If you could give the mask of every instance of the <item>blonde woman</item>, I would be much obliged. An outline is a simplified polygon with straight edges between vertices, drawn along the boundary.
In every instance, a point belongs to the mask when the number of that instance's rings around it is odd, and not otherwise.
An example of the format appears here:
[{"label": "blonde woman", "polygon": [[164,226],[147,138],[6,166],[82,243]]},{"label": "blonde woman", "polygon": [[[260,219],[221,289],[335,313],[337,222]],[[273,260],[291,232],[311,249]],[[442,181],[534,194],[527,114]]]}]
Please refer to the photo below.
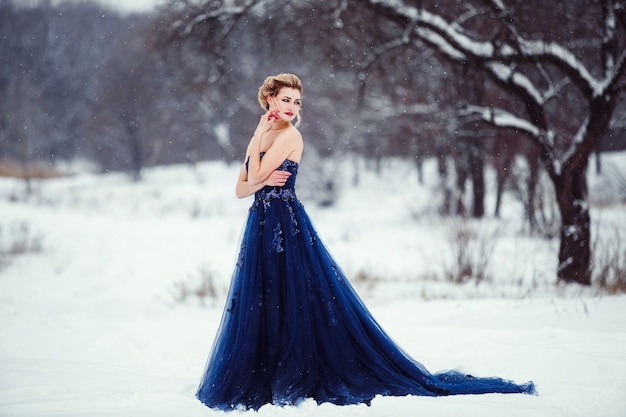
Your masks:
[{"label": "blonde woman", "polygon": [[303,139],[293,122],[301,120],[302,84],[294,74],[279,74],[267,78],[258,91],[258,100],[264,111],[249,143],[236,187],[236,195],[241,198],[254,194],[221,324],[197,394],[198,399],[209,407],[224,410],[259,408],[265,404],[294,405],[307,398],[340,405],[369,402],[377,395],[413,395],[432,396],[487,393],[535,393],[533,382],[522,385],[498,378],[477,378],[454,371],[432,374],[422,365],[406,354],[380,327],[352,288],[344,274],[321,241],[294,189],[303,149]]}]

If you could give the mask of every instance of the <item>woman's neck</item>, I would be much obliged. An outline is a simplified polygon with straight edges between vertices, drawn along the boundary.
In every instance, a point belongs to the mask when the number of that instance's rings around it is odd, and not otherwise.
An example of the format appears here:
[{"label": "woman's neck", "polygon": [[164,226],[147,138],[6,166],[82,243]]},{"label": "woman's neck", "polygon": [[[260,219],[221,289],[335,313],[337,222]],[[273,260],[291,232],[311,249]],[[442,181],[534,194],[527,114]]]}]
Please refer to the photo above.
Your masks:
[{"label": "woman's neck", "polygon": [[273,123],[275,124],[271,127],[270,131],[277,131],[286,129],[290,127],[291,125],[289,122],[285,121],[280,121],[282,122]]}]

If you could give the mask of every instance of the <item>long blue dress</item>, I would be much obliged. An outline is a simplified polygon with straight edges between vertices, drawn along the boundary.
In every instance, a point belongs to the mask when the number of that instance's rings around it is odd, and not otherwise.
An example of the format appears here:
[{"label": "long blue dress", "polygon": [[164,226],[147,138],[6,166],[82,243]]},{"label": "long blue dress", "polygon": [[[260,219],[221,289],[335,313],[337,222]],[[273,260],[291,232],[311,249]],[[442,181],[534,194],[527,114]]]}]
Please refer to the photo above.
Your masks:
[{"label": "long blue dress", "polygon": [[340,405],[370,402],[377,395],[403,396],[407,395],[438,396],[457,394],[503,393],[536,393],[532,382],[521,385],[499,378],[478,378],[453,371],[433,374],[397,346],[376,321],[348,282],[344,274],[321,241],[295,191],[298,164],[286,159],[279,168],[293,173],[283,187],[266,187],[256,193],[248,217],[222,320],[196,396],[208,407],[224,410],[259,408],[265,404],[294,405],[307,398]]}]

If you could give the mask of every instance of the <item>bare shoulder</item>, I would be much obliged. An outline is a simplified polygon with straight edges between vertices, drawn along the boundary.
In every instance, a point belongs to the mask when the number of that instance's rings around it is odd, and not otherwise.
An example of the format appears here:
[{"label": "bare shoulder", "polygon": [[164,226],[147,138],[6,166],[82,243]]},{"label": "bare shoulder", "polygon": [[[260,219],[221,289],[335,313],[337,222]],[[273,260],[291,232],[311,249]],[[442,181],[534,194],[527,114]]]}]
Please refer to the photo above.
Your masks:
[{"label": "bare shoulder", "polygon": [[285,159],[289,159],[299,163],[303,152],[303,138],[298,129],[292,126],[279,134],[274,142],[277,147],[285,152]]},{"label": "bare shoulder", "polygon": [[303,143],[303,139],[302,135],[298,129],[292,126],[279,134],[276,139],[281,141],[281,142],[290,144],[292,146],[301,147]]}]

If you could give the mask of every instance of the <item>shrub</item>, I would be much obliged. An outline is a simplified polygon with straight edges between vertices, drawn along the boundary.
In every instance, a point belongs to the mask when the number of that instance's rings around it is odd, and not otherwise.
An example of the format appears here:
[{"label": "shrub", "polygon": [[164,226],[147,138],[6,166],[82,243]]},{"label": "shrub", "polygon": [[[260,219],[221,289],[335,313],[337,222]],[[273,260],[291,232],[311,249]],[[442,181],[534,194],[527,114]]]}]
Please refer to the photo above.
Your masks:
[{"label": "shrub", "polygon": [[601,241],[597,238],[593,241],[592,256],[592,260],[591,264],[593,281],[598,288],[610,294],[626,293],[626,244],[623,236],[617,228],[614,232],[614,238]]},{"label": "shrub", "polygon": [[4,269],[11,261],[15,257],[29,253],[40,252],[42,249],[41,237],[33,233],[30,224],[24,221],[19,221],[7,226],[0,225],[0,270]]},{"label": "shrub", "polygon": [[487,276],[487,270],[494,250],[496,234],[495,232],[489,233],[485,231],[478,231],[469,224],[466,218],[462,217],[451,221],[448,237],[453,256],[453,261],[448,267],[444,269],[444,273],[447,280],[456,283],[463,283],[473,280],[477,283],[491,279]]},{"label": "shrub", "polygon": [[55,167],[49,164],[42,162],[38,162],[20,163],[10,159],[2,158],[4,159],[0,159],[0,177],[11,177],[23,179],[35,179],[56,178],[62,176],[62,173]]},{"label": "shrub", "polygon": [[213,305],[219,296],[219,293],[215,284],[214,274],[208,267],[201,267],[197,277],[192,276],[186,281],[182,281],[175,284],[172,293],[175,302],[184,303],[191,298],[196,298],[199,302],[201,306],[206,306],[207,303]]}]

